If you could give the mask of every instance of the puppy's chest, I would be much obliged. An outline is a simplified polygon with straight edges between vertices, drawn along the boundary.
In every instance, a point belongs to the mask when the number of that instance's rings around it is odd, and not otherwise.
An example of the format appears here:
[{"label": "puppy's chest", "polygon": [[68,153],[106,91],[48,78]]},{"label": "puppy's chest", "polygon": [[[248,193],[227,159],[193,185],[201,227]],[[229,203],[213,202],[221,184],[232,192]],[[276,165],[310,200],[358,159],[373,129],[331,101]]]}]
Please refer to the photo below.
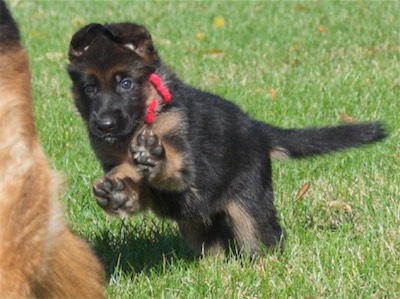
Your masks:
[{"label": "puppy's chest", "polygon": [[97,157],[101,163],[104,169],[107,171],[123,162],[128,161],[132,161],[129,152],[129,147],[130,141],[121,141],[113,143],[105,143],[97,140],[91,139],[91,145]]}]

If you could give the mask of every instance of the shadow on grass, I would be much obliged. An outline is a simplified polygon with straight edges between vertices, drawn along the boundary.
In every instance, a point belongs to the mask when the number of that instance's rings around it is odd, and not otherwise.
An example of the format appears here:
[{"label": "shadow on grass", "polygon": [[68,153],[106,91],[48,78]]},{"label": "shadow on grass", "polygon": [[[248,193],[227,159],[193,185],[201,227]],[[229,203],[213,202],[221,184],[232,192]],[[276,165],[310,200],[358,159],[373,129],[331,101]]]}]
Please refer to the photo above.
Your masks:
[{"label": "shadow on grass", "polygon": [[160,225],[145,231],[140,225],[128,226],[122,223],[118,232],[114,229],[109,230],[105,229],[93,240],[94,249],[105,267],[107,278],[110,278],[113,273],[117,271],[124,275],[131,276],[137,273],[147,273],[153,269],[163,269],[173,262],[182,261],[193,261],[197,259],[197,256],[187,248],[183,238],[173,229],[169,226]]}]

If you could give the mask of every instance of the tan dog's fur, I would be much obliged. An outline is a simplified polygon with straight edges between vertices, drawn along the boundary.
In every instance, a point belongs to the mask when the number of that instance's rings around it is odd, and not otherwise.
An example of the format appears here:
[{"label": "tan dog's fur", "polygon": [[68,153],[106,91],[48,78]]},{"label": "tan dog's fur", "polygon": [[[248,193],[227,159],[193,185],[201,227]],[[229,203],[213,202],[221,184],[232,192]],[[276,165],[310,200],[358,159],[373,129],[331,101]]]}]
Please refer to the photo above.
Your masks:
[{"label": "tan dog's fur", "polygon": [[102,267],[90,248],[85,242],[71,233],[65,225],[58,206],[58,201],[61,179],[49,167],[36,133],[33,118],[30,89],[30,76],[27,56],[18,43],[12,40],[9,44],[3,38],[0,50],[0,216],[0,298],[102,298],[104,281]]}]

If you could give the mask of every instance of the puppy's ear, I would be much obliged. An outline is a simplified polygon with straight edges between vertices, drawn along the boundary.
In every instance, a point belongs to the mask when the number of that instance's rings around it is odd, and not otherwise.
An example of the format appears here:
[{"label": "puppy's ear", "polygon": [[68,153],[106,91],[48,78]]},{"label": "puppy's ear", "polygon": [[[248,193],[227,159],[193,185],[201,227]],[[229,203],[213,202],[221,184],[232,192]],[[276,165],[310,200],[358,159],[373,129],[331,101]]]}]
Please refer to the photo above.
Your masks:
[{"label": "puppy's ear", "polygon": [[68,53],[69,59],[80,56],[89,49],[90,46],[96,38],[97,39],[104,31],[104,27],[100,24],[94,23],[90,23],[92,24],[87,25],[74,34],[71,40]]},{"label": "puppy's ear", "polygon": [[152,64],[158,61],[158,57],[152,41],[151,35],[147,29],[144,26],[132,23],[114,23],[105,25],[104,28],[109,32],[110,36],[113,40],[129,50],[133,51],[141,57],[148,63]]}]

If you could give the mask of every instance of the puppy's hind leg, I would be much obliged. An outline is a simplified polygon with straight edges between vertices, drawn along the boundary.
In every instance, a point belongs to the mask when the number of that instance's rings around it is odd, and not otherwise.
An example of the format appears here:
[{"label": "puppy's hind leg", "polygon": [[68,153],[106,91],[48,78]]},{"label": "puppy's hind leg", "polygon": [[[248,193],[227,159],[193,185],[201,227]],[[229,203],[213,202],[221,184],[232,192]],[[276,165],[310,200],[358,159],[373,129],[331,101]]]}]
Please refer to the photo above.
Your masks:
[{"label": "puppy's hind leg", "polygon": [[178,221],[180,231],[189,247],[195,252],[200,255],[225,255],[229,248],[229,244],[233,237],[232,233],[226,223],[225,215],[219,214],[214,216],[210,223],[192,221],[186,220]]},{"label": "puppy's hind leg", "polygon": [[240,253],[247,253],[252,256],[261,255],[261,250],[260,246],[263,245],[269,248],[276,246],[279,242],[282,236],[282,230],[278,222],[274,208],[272,211],[259,207],[250,207],[239,201],[230,201],[226,206],[227,219],[233,232],[237,248]]}]

